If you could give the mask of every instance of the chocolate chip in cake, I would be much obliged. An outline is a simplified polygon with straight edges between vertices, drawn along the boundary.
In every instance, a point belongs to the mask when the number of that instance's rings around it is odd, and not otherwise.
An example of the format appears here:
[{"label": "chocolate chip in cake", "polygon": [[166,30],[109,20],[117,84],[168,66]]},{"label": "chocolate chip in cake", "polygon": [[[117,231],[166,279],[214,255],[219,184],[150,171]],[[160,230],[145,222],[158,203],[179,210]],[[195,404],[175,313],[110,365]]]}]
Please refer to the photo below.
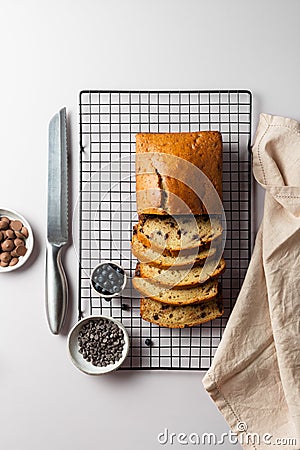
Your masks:
[{"label": "chocolate chip in cake", "polygon": [[220,312],[224,311],[223,310],[223,306],[222,301],[220,298],[217,303],[217,306]]},{"label": "chocolate chip in cake", "polygon": [[139,219],[139,220],[141,227],[144,225],[147,219],[147,215],[141,215]]}]

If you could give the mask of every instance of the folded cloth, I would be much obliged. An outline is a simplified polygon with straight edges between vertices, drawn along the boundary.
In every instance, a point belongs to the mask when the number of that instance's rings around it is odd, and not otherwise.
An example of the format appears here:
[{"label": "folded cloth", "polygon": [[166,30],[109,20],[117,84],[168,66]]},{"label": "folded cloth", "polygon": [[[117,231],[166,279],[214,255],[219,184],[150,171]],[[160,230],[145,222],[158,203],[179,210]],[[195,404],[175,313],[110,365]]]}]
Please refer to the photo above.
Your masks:
[{"label": "folded cloth", "polygon": [[264,217],[257,235],[253,253],[245,279],[238,298],[216,353],[211,367],[203,379],[204,386],[224,416],[232,430],[237,433],[243,449],[270,449],[275,448],[300,449],[300,124],[294,120],[265,114],[261,114],[253,146],[253,170],[255,178],[265,191]]}]

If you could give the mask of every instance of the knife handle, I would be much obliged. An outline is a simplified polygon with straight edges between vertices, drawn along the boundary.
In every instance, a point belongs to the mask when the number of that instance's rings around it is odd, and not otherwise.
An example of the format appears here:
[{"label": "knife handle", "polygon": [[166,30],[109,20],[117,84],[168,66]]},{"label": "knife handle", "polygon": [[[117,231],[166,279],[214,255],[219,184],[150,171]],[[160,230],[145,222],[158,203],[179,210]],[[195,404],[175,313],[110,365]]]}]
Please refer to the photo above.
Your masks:
[{"label": "knife handle", "polygon": [[62,246],[53,245],[47,242],[46,255],[46,310],[48,322],[50,329],[53,334],[59,334],[60,331],[63,325],[67,310],[68,296],[68,292],[66,276],[61,261],[61,254]]}]

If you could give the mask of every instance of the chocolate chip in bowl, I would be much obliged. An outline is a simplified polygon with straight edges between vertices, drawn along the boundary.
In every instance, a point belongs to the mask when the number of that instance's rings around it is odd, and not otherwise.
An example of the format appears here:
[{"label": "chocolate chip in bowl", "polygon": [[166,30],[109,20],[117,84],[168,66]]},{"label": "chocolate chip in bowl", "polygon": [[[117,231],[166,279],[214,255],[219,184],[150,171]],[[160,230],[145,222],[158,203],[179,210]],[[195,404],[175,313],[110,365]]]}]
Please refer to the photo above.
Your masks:
[{"label": "chocolate chip in bowl", "polygon": [[68,342],[68,349],[71,360],[76,367],[83,372],[90,375],[99,375],[116,370],[124,361],[128,353],[129,347],[129,339],[127,331],[119,321],[111,317],[101,315],[97,316],[90,316],[83,319],[75,325],[69,333]]},{"label": "chocolate chip in bowl", "polygon": [[0,208],[0,273],[10,272],[23,266],[29,258],[32,251],[34,242],[33,233],[30,225],[26,219],[22,215],[15,211],[7,208]]}]

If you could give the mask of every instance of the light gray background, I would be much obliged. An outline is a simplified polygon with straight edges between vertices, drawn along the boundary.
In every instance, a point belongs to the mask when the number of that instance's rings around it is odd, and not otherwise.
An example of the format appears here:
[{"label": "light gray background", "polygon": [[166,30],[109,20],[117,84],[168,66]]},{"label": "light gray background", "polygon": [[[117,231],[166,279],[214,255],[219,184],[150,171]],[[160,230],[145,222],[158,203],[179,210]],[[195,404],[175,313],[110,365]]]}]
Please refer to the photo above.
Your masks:
[{"label": "light gray background", "polygon": [[[8,450],[45,450],[114,449],[149,450],[161,448],[156,435],[166,427],[172,432],[214,432],[219,434],[228,430],[227,425],[203,389],[201,382],[202,373],[121,372],[99,378],[91,378],[80,373],[71,364],[66,353],[66,335],[55,337],[48,332],[44,311],[44,263],[45,255],[47,128],[50,117],[61,106],[68,106],[72,131],[72,168],[73,202],[77,196],[78,148],[78,94],[81,89],[251,89],[254,95],[254,129],[261,111],[300,119],[299,59],[300,37],[300,2],[296,0],[208,1],[151,0],[106,1],[96,0],[8,1],[0,0],[1,25],[0,29],[1,59],[0,143],[1,149],[0,204],[20,211],[31,222],[36,238],[35,252],[26,269],[0,276],[0,390],[1,448]],[[76,320],[77,261],[72,245],[65,254],[73,307],[64,334]],[[262,212],[262,195],[256,193],[254,203],[256,229]],[[223,447],[227,449],[240,447],[227,443]],[[183,448],[178,443],[164,448]]]}]

